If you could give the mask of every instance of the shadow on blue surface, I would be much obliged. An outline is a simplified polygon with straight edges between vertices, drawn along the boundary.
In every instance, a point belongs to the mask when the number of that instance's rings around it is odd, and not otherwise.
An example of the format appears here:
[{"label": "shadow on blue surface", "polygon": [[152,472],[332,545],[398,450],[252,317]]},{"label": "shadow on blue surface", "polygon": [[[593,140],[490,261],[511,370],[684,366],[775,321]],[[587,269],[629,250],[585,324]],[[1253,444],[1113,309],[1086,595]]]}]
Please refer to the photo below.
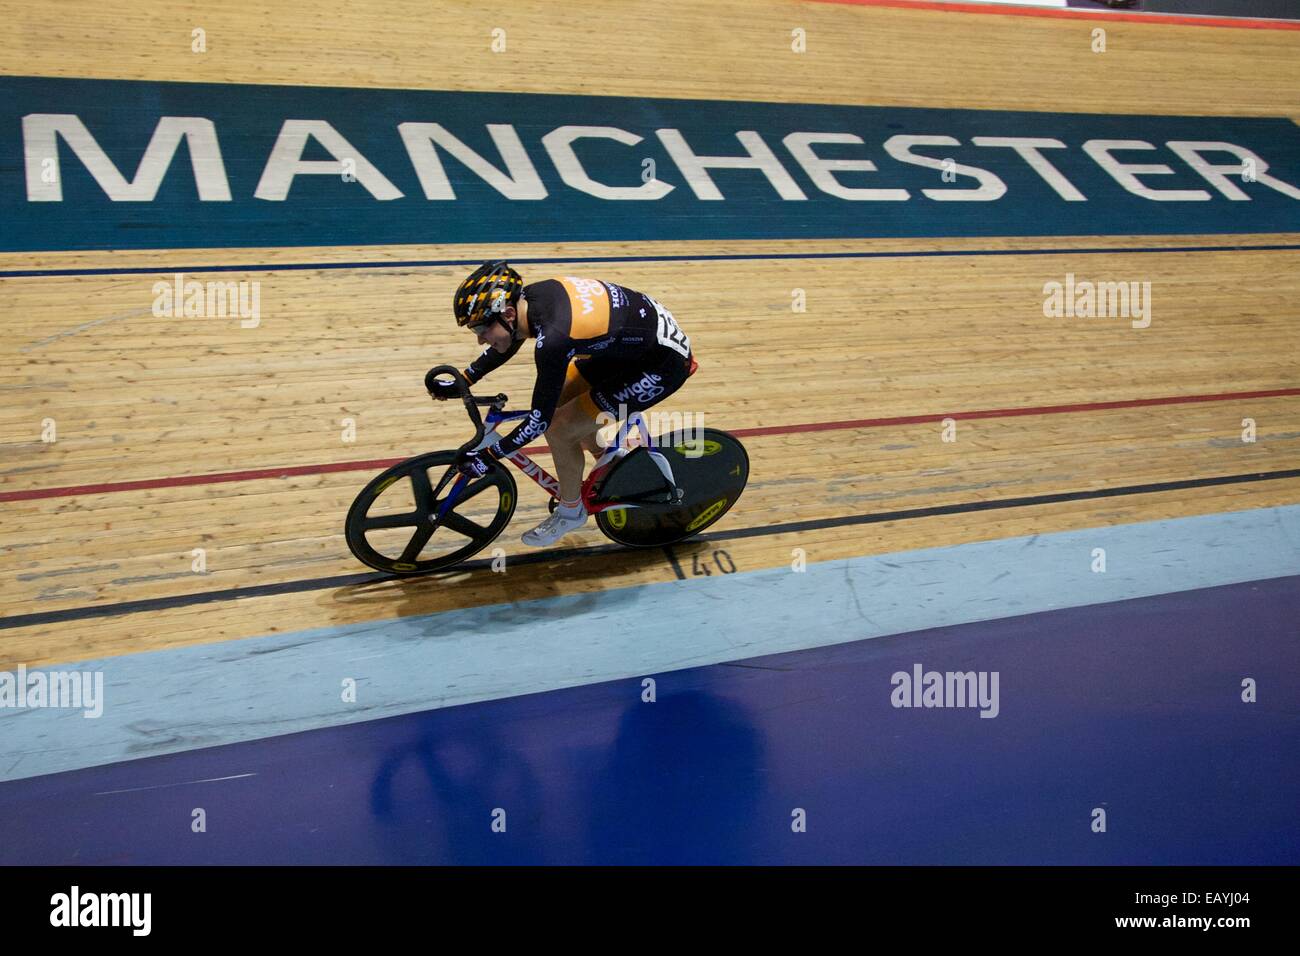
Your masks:
[{"label": "shadow on blue surface", "polygon": [[[642,680],[615,681],[0,784],[0,863],[467,863],[1294,864],[1300,861],[1300,670],[1294,644],[1300,612],[1300,578],[1290,577],[958,626],[656,675],[656,701],[644,702]],[[985,720],[975,708],[900,709],[891,705],[891,675],[920,663],[926,670],[999,672],[999,715]],[[1258,703],[1242,702],[1244,678],[1258,682]],[[1094,808],[1106,810],[1107,832],[1091,831]],[[795,810],[806,812],[807,833],[792,832]],[[202,808],[207,832],[192,832],[193,811]]]}]

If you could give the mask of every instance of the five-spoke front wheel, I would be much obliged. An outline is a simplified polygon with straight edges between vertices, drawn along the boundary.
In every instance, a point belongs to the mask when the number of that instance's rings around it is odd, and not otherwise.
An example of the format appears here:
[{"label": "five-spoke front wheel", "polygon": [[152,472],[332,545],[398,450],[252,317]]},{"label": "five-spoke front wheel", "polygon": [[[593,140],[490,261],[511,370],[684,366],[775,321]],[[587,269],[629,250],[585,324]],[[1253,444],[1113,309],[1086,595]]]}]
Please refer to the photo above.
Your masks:
[{"label": "five-spoke front wheel", "polygon": [[466,486],[442,520],[437,515],[458,480],[452,469],[457,452],[440,451],[413,458],[395,465],[372,480],[356,498],[346,518],[345,533],[350,550],[363,563],[378,570],[401,575],[423,574],[449,567],[468,559],[495,539],[509,522],[516,507],[516,482],[504,466],[493,461],[489,473]]}]

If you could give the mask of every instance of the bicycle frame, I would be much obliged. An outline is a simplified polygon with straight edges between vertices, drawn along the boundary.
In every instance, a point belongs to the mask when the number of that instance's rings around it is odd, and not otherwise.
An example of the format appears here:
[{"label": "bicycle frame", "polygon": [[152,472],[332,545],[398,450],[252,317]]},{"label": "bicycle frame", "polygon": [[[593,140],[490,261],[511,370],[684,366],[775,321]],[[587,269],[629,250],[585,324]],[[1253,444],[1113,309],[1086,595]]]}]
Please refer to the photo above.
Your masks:
[{"label": "bicycle frame", "polygon": [[[664,456],[656,452],[641,412],[633,412],[620,426],[614,441],[596,463],[582,485],[581,498],[589,515],[612,507],[633,508],[637,504],[602,502],[595,498],[594,487],[595,481],[613,461],[630,451],[628,441],[635,429],[641,447],[646,447],[670,486],[674,483],[671,467]],[[560,483],[555,477],[525,454],[521,449],[507,456],[505,460],[509,461],[557,501],[561,500]],[[483,426],[487,433],[472,449],[476,451],[489,447],[500,440],[496,425],[525,418],[531,413],[523,410],[506,412],[492,405],[483,421]],[[470,481],[466,476],[460,475],[439,509],[438,516],[439,522],[455,503]]]}]

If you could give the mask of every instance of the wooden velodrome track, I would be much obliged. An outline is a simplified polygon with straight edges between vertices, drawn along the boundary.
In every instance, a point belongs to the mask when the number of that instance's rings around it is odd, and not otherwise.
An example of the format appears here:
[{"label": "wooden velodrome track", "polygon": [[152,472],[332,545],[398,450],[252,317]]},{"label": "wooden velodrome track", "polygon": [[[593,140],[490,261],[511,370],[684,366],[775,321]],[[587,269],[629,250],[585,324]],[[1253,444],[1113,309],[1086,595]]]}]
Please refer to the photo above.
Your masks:
[{"label": "wooden velodrome track", "polygon": [[[257,335],[233,323],[182,325],[149,315],[147,291],[158,276],[46,276],[0,279],[2,589],[0,667],[64,662],[664,580],[680,573],[661,551],[552,557],[498,574],[332,585],[236,598],[242,589],[358,575],[340,532],[346,507],[380,462],[461,443],[467,431],[462,413],[427,401],[420,380],[431,363],[468,361],[477,347],[451,325],[446,305],[466,266],[274,271],[274,263],[561,258],[540,272],[592,274],[652,293],[671,308],[693,340],[702,370],[669,405],[744,435],[753,462],[750,488],[710,541],[678,547],[676,563],[690,575],[693,553],[725,548],[740,571],[788,565],[795,547],[815,561],[1022,535],[1300,502],[1300,478],[1222,484],[761,534],[765,526],[1282,470],[1300,465],[1299,273],[1291,250],[1125,253],[1125,247],[1293,244],[1300,235],[1146,237],[1137,222],[1133,237],[1052,239],[1054,249],[1113,247],[1106,255],[764,259],[584,264],[588,257],[1041,248],[1042,239],[855,240],[549,244],[340,248],[186,250],[184,263],[263,266],[225,278],[261,280],[264,327]],[[636,96],[1076,112],[1300,117],[1300,32],[1107,22],[1109,53],[1096,57],[1087,42],[1095,22],[787,2],[446,3],[360,0],[324,14],[318,4],[284,0],[250,14],[244,4],[66,2],[50,7],[0,0],[0,74],[356,87],[590,93]],[[1138,276],[1151,282],[1159,306],[1151,328],[1135,332],[1124,322],[1049,323],[1042,316],[1042,282],[1072,271]],[[0,255],[2,270],[146,266],[176,258],[155,250]],[[520,512],[500,543],[511,556],[526,552],[517,537],[543,515],[543,494],[522,484]],[[531,389],[532,366],[516,361],[491,382],[521,404]],[[501,23],[521,54],[502,63],[482,37]],[[812,56],[780,56],[794,26],[807,29]],[[207,30],[210,54],[190,54],[190,28]],[[118,605],[117,612],[60,619],[59,611]],[[593,525],[564,547],[604,543]],[[943,417],[958,419],[957,442],[940,441]],[[1257,421],[1258,441],[1241,442],[1242,419]],[[794,288],[807,290],[807,313],[791,312]],[[206,550],[206,574],[191,571],[193,549]],[[39,440],[45,418],[56,422],[57,442]],[[346,418],[356,420],[355,442],[340,440]],[[230,598],[197,604],[187,596],[212,593]]]}]

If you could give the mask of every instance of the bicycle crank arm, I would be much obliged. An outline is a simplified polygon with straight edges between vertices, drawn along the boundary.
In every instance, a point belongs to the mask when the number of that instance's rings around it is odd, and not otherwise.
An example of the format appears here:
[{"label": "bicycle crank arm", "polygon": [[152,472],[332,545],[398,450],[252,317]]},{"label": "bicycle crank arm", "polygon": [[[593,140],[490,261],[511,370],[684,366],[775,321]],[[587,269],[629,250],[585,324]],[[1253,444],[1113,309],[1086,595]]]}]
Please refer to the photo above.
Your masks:
[{"label": "bicycle crank arm", "polygon": [[671,493],[664,491],[658,491],[617,499],[599,502],[605,509],[627,507],[631,508],[647,506],[680,504],[684,498],[684,490],[679,488],[674,488]]}]

